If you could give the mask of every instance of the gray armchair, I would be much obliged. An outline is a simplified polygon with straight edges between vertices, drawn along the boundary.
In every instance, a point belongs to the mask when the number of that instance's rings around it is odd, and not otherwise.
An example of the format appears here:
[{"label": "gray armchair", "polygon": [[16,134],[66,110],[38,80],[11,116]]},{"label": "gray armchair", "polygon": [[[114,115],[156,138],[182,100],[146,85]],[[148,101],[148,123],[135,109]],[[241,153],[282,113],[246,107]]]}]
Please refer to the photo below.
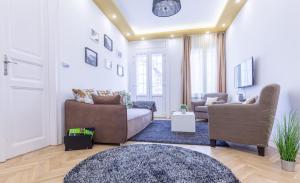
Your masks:
[{"label": "gray armchair", "polygon": [[224,93],[206,93],[201,100],[196,102],[192,102],[192,110],[195,114],[195,117],[198,119],[208,119],[208,106],[205,106],[206,101],[208,97],[218,97],[218,98],[217,102],[214,102],[214,104],[222,104],[227,103],[228,98],[228,94]]},{"label": "gray armchair", "polygon": [[217,105],[213,105],[208,107],[209,115],[209,133],[211,141],[211,146],[215,148],[216,140],[223,140],[243,144],[252,145],[256,145],[258,149],[258,153],[260,156],[264,156],[265,148],[268,144],[269,138],[271,134],[277,107],[279,96],[280,90],[280,86],[276,84],[272,84],[267,86],[262,89],[260,96],[259,102],[256,104],[235,104]]}]

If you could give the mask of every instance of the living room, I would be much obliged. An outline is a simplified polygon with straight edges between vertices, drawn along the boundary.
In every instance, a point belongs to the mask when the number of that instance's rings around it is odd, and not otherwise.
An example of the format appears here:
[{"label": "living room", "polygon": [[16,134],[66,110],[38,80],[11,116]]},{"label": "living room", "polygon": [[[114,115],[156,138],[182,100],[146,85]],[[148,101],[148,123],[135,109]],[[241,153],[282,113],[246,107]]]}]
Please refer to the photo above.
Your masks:
[{"label": "living room", "polygon": [[0,116],[0,182],[263,182],[300,182],[299,150],[300,146],[299,112],[300,104],[300,85],[297,78],[299,68],[298,53],[300,47],[299,0],[265,0],[106,0],[28,0],[24,1],[4,0],[0,2],[0,54],[3,62],[0,66],[0,89],[1,93]]}]

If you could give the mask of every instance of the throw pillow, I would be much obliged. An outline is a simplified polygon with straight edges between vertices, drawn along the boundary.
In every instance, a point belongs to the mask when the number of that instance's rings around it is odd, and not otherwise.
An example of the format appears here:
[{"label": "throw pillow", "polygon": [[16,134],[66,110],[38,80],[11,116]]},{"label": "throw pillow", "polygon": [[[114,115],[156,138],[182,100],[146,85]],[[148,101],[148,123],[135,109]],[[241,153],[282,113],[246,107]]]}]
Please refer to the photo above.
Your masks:
[{"label": "throw pillow", "polygon": [[251,97],[247,99],[247,100],[242,103],[244,104],[255,104],[258,98],[258,96],[254,96],[256,97]]},{"label": "throw pillow", "polygon": [[98,97],[99,96],[112,96],[113,94],[111,90],[97,90]]},{"label": "throw pillow", "polygon": [[209,105],[213,105],[215,101],[216,103],[218,99],[218,97],[207,97],[205,105],[208,106]]},{"label": "throw pillow", "polygon": [[96,92],[92,89],[72,89],[73,93],[74,96],[76,101],[84,103],[93,104],[92,95],[93,94]]},{"label": "throw pillow", "polygon": [[110,96],[102,96],[92,95],[93,100],[94,104],[107,104],[116,105],[120,105],[120,95]]},{"label": "throw pillow", "polygon": [[120,95],[121,97],[121,103],[122,105],[126,105],[127,108],[131,108],[132,106],[131,96],[130,93],[127,92],[123,90],[124,91],[117,91],[113,92],[113,95]]}]

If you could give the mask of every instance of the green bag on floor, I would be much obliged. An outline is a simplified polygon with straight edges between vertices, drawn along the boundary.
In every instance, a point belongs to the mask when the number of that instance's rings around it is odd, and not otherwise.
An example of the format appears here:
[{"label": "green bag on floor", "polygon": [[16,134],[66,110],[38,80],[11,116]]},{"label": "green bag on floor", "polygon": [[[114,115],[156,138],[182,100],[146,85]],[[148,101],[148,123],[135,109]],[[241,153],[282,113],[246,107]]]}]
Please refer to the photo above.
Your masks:
[{"label": "green bag on floor", "polygon": [[69,134],[67,135],[71,136],[86,135],[92,136],[94,135],[94,131],[92,131],[87,128],[72,128],[70,129],[69,130]]}]

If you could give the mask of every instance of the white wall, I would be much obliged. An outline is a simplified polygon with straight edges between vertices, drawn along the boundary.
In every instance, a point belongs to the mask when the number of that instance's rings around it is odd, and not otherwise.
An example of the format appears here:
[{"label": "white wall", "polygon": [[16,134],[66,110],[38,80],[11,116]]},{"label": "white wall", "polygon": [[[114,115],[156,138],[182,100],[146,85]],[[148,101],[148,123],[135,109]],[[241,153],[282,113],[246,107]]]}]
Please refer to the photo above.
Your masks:
[{"label": "white wall", "polygon": [[256,86],[244,90],[247,96],[251,96],[258,95],[262,87],[271,83],[277,83],[281,85],[281,92],[277,116],[278,119],[282,113],[288,112],[292,109],[300,109],[300,84],[299,80],[300,72],[300,58],[299,54],[300,48],[300,20],[299,22],[300,13],[299,9],[300,5],[300,0],[249,0],[230,27],[227,32],[227,80],[228,92],[233,96],[237,92],[234,86],[234,67],[246,59],[254,55],[255,61],[255,72]]},{"label": "white wall", "polygon": [[[73,97],[71,89],[74,88],[87,88],[102,89],[123,90],[127,90],[128,82],[127,72],[128,42],[119,31],[96,6],[92,0],[59,0],[59,41],[60,39],[59,48],[59,76],[60,88],[59,86],[62,108],[64,100]],[[94,67],[86,64],[84,61],[85,53],[83,48],[88,47],[98,53],[98,67]],[[112,53],[103,46],[103,37],[105,33],[113,40],[114,50]],[[96,43],[90,39],[90,35],[91,27],[100,33],[100,41]],[[121,63],[125,68],[125,77],[120,77],[116,75],[116,65]],[[113,61],[113,70],[107,70],[104,66],[104,58]],[[122,59],[117,58],[116,53],[116,49],[122,52],[123,56]],[[71,66],[67,68],[62,68],[62,61],[67,63]],[[63,117],[63,108],[60,115],[62,120],[62,127],[64,126]]]},{"label": "white wall", "polygon": [[[173,39],[168,39],[150,40],[130,42],[129,45],[129,65],[132,66],[134,65],[134,57],[136,54],[143,53],[150,51],[158,51],[164,54],[166,58],[166,90],[167,94],[166,105],[166,109],[169,114],[173,111],[178,111],[179,107],[181,103],[182,90],[181,81],[181,66],[183,58],[183,38],[175,38]],[[135,80],[132,79],[135,72],[133,67],[129,67],[129,71],[130,75],[129,84],[131,86],[135,84],[131,82]]]}]

